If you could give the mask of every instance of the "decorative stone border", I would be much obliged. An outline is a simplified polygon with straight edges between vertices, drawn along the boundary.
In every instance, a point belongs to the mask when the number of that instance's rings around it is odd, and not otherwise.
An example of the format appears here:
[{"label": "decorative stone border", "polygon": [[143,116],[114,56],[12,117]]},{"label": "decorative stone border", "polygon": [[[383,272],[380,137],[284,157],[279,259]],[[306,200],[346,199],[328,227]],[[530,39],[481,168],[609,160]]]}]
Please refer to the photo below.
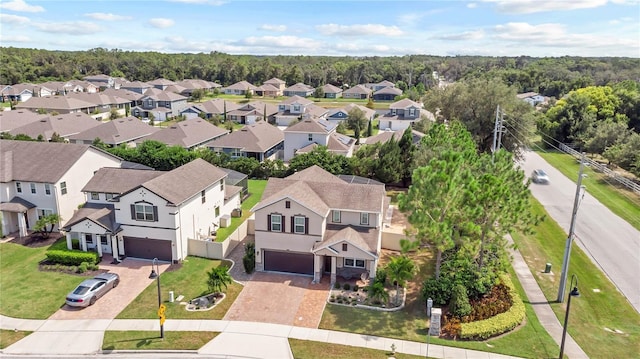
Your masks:
[{"label": "decorative stone border", "polygon": [[350,307],[379,311],[386,312],[395,312],[400,310],[404,308],[406,304],[406,289],[402,288],[403,293],[401,305],[397,307],[387,308],[366,305],[364,304],[355,304],[357,305],[340,303],[336,301],[331,301],[331,295],[334,290],[333,288],[330,292],[327,301],[329,304]]},{"label": "decorative stone border", "polygon": [[[191,304],[188,302],[181,302],[180,305],[185,305],[185,309],[188,311],[198,312],[203,311],[208,311],[214,308],[226,298],[226,294],[221,292],[222,296],[222,297],[216,300],[214,304],[211,306],[207,308],[203,309],[195,309],[195,305]],[[200,297],[196,298],[193,299],[195,299],[202,298]],[[204,297],[206,296],[201,296]]]}]

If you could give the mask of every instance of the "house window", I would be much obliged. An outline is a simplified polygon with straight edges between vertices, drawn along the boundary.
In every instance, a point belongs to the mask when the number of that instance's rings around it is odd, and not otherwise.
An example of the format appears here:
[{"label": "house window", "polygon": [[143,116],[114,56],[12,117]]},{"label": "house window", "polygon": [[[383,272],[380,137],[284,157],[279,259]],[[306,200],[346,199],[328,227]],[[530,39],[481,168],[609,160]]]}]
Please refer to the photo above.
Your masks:
[{"label": "house window", "polygon": [[219,217],[220,215],[220,207],[218,206],[216,206],[214,212],[215,210],[215,217]]},{"label": "house window", "polygon": [[202,190],[201,193],[201,202],[204,203],[206,202],[206,195],[205,190]]},{"label": "house window", "polygon": [[91,192],[90,196],[91,200],[99,200],[100,198],[99,193],[95,192]]},{"label": "house window", "polygon": [[154,210],[154,206],[147,204],[142,203],[138,203],[132,206],[134,206],[134,216],[136,220],[149,221],[155,221]]},{"label": "house window", "polygon": [[332,222],[336,223],[340,223],[341,221],[341,212],[336,210],[333,210],[332,213]]},{"label": "house window", "polygon": [[224,191],[224,179],[222,180],[220,180],[220,191]]},{"label": "house window", "polygon": [[38,219],[42,218],[49,215],[53,214],[53,210],[47,209],[38,209]]},{"label": "house window", "polygon": [[291,202],[289,201],[285,201],[285,207],[289,209],[290,207],[291,209]]},{"label": "house window", "polygon": [[302,234],[306,233],[306,217],[299,216],[295,216],[294,219],[294,233]]},{"label": "house window", "polygon": [[348,252],[348,245],[347,243],[343,243],[342,246],[342,251],[346,252],[347,250]]},{"label": "house window", "polygon": [[365,260],[352,258],[345,258],[344,261],[344,266],[346,267],[361,268],[365,268]]},{"label": "house window", "polygon": [[34,183],[30,183],[30,190],[32,194],[36,194],[37,192],[36,188],[36,184]]},{"label": "house window", "polygon": [[240,149],[236,148],[234,149],[232,149],[231,153],[231,157],[241,157],[242,155],[242,153]]},{"label": "house window", "polygon": [[410,110],[409,108],[409,116],[411,117],[415,116],[415,109],[411,108]]},{"label": "house window", "polygon": [[16,182],[16,189],[17,193],[22,193],[22,189],[21,182]]},{"label": "house window", "polygon": [[308,134],[308,141],[313,141],[313,134]]},{"label": "house window", "polygon": [[105,198],[106,200],[110,200],[113,199],[114,195],[113,193],[105,193]]},{"label": "house window", "polygon": [[361,213],[360,224],[365,225],[369,225],[369,213]]},{"label": "house window", "polygon": [[93,235],[91,234],[85,234],[85,238],[87,246],[88,245],[93,245]]},{"label": "house window", "polygon": [[63,195],[67,194],[67,187],[66,182],[61,182],[60,185],[61,194]]},{"label": "house window", "polygon": [[278,214],[274,214],[270,215],[270,231],[277,232],[281,232],[282,230],[282,216]]},{"label": "house window", "polygon": [[108,243],[107,236],[105,235],[100,235],[99,238],[100,236],[100,241],[101,245],[106,245],[104,246],[108,245]]},{"label": "house window", "polygon": [[45,190],[45,194],[47,195],[51,195],[51,188],[50,184],[46,183],[44,184]]}]

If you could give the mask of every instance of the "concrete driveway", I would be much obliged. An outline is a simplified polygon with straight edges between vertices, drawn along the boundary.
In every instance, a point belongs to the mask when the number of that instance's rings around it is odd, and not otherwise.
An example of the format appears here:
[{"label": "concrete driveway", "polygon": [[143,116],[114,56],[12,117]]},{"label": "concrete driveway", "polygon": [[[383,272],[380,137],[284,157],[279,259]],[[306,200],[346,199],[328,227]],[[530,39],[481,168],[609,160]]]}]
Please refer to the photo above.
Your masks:
[{"label": "concrete driveway", "polygon": [[[120,284],[102,297],[93,305],[85,308],[70,307],[65,304],[48,319],[113,319],[154,280],[148,278],[151,271],[151,261],[147,260],[125,258],[120,264],[112,264],[108,261],[103,260],[104,264],[100,264],[99,267],[113,273],[117,273],[120,277]],[[169,267],[169,263],[160,263],[159,268],[160,272],[164,272]],[[78,284],[84,279],[79,277]],[[64,298],[61,298],[61,302],[64,303]]]},{"label": "concrete driveway", "polygon": [[242,291],[226,314],[224,320],[261,322],[290,325],[313,328],[318,328],[328,297],[330,286],[328,277],[318,284],[312,284],[312,278],[304,276],[257,272],[246,283]]}]

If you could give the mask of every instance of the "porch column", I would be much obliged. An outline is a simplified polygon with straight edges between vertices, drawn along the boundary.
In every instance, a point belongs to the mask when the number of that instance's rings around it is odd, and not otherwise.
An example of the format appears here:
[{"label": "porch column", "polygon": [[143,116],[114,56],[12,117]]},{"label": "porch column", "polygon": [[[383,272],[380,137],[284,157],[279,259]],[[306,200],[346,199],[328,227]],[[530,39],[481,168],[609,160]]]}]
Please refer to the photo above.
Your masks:
[{"label": "porch column", "polygon": [[1,216],[0,214],[0,218],[2,225],[2,233],[0,233],[3,236],[7,235],[11,232],[10,231],[8,224],[6,212],[2,212]]},{"label": "porch column", "polygon": [[320,282],[322,272],[321,267],[320,255],[314,254],[314,278],[313,282],[318,283]]},{"label": "porch column", "polygon": [[117,237],[112,235],[109,235],[109,237],[111,241],[111,245],[112,253],[114,260],[119,262],[118,247],[117,241]]},{"label": "porch column", "polygon": [[20,237],[26,237],[28,233],[27,232],[26,221],[25,216],[26,214],[22,212],[19,212],[18,215],[18,219],[19,233]]},{"label": "porch column", "polygon": [[66,236],[67,249],[70,250],[72,249],[72,242],[71,233],[67,231]]},{"label": "porch column", "polygon": [[80,232],[79,234],[80,238],[80,246],[81,250],[86,252],[87,250],[87,246],[85,234],[84,232]]},{"label": "porch column", "polygon": [[331,258],[331,284],[333,285],[336,281],[336,262],[337,264],[336,258],[337,257],[333,256]]},{"label": "porch column", "polygon": [[96,247],[99,257],[102,257],[103,255],[102,251],[101,236],[96,236],[92,234],[93,240],[94,238],[94,243],[96,243]]},{"label": "porch column", "polygon": [[369,277],[373,279],[376,275],[377,267],[378,260],[377,259],[373,259],[375,260],[369,261]]}]

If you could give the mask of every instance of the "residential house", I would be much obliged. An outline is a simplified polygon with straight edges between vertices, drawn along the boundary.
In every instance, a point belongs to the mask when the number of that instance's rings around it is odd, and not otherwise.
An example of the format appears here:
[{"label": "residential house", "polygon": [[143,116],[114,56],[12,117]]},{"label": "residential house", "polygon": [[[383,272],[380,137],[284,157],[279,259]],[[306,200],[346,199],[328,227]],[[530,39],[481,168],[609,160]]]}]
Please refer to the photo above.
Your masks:
[{"label": "residential house", "polygon": [[150,84],[145,82],[137,81],[133,81],[128,83],[124,84],[120,87],[120,90],[126,90],[134,92],[141,94],[143,94],[149,89],[154,87]]},{"label": "residential house", "polygon": [[163,78],[159,78],[151,81],[148,81],[147,84],[153,87],[162,91],[165,91],[168,87],[172,85],[176,85],[176,82]]},{"label": "residential house", "polygon": [[150,114],[153,114],[154,121],[162,122],[176,116],[180,115],[180,111],[187,107],[187,97],[175,93],[162,91],[155,88],[153,88],[146,91],[144,95],[140,100],[141,104],[131,109],[131,114],[137,117],[141,117],[144,119],[151,118]]},{"label": "residential house", "polygon": [[8,85],[3,88],[1,93],[3,102],[5,101],[18,102],[24,102],[37,95],[36,90],[36,85],[30,84],[17,84],[13,85]]},{"label": "residential house", "polygon": [[[142,105],[142,99],[144,95],[138,92],[137,92],[122,88],[118,89],[109,88],[104,90],[100,92],[102,95],[113,96],[130,101],[128,102],[129,113],[133,107]],[[126,108],[127,104],[125,104],[125,116],[126,114]]]},{"label": "residential house", "polygon": [[336,132],[337,123],[319,119],[321,120],[305,119],[289,127],[284,130],[285,137],[284,146],[284,161],[288,161],[297,154],[307,152],[318,146],[326,146],[328,151],[350,157],[352,154],[356,139],[343,135]]},{"label": "residential house", "polygon": [[378,116],[380,130],[384,130],[389,129],[393,131],[403,130],[410,126],[412,123],[420,120],[422,115],[423,116],[433,121],[435,120],[434,115],[428,111],[423,109],[421,104],[419,104],[409,99],[406,98],[389,105],[389,112],[379,117]]},{"label": "residential house", "polygon": [[342,108],[330,109],[325,118],[330,121],[343,121],[347,119],[350,111],[354,109],[359,109],[364,115],[366,119],[370,121],[374,119],[376,114],[376,111],[368,108],[364,106],[351,103]]},{"label": "residential house", "polygon": [[395,100],[396,97],[402,95],[403,91],[401,89],[394,87],[385,87],[383,88],[378,90],[373,93],[372,97],[374,101],[391,101]]},{"label": "residential house", "polygon": [[381,252],[381,234],[384,216],[389,206],[389,199],[386,195],[384,185],[348,183],[317,166],[313,166],[285,178],[269,178],[261,200],[251,209],[255,214],[255,248],[256,270],[294,273],[313,276],[314,282],[319,282],[324,274],[329,274],[332,284],[338,275],[346,278],[359,277],[363,273],[367,273],[370,278],[375,278],[378,262]]},{"label": "residential house", "polygon": [[98,106],[95,104],[74,97],[59,95],[54,96],[40,97],[31,97],[27,100],[14,106],[17,109],[21,109],[30,110],[34,112],[42,111],[49,112],[56,112],[60,114],[82,112],[88,114],[92,113]]},{"label": "residential house", "polygon": [[90,114],[95,120],[106,120],[111,118],[113,110],[118,116],[122,116],[126,115],[126,106],[131,105],[131,99],[120,97],[120,90],[108,89],[98,93],[92,93],[72,92],[67,94],[66,97],[78,99],[94,105],[93,109]]},{"label": "residential house", "polygon": [[278,158],[282,158],[282,152],[284,148],[284,133],[278,128],[264,121],[260,121],[253,124],[247,125],[240,129],[218,138],[206,144],[212,151],[227,153],[231,158],[244,157],[254,158],[261,162],[267,159],[273,160]]},{"label": "residential house", "polygon": [[257,87],[255,91],[256,95],[264,97],[275,97],[282,96],[282,91],[270,84],[264,84],[258,87]]},{"label": "residential house", "polygon": [[233,111],[241,107],[240,105],[235,102],[218,98],[210,100],[204,102],[195,104],[183,109],[180,113],[181,116],[185,116],[186,119],[190,119],[199,117],[203,117],[206,119],[210,119],[219,116],[223,118],[226,113]]},{"label": "residential house", "polygon": [[534,92],[529,92],[525,93],[517,94],[517,97],[522,100],[528,103],[532,106],[536,106],[536,105],[545,103],[548,101],[548,97],[543,96],[538,93]]},{"label": "residential house", "polygon": [[343,91],[342,93],[342,97],[348,99],[367,99],[371,96],[372,92],[372,90],[360,84]]},{"label": "residential house", "polygon": [[256,86],[246,81],[241,81],[224,88],[223,87],[223,92],[226,94],[237,95],[244,95],[248,92],[251,94],[253,94],[257,88]]},{"label": "residential house", "polygon": [[10,111],[0,111],[0,133],[10,131],[15,128],[21,127],[30,123],[36,122],[49,116],[45,114],[40,114],[27,110],[12,110]]},{"label": "residential house", "polygon": [[392,88],[396,87],[394,83],[387,80],[385,80],[378,83],[368,83],[363,85],[368,88],[369,88],[374,92],[375,92],[387,87],[392,87]]},{"label": "residential house", "polygon": [[108,88],[115,88],[115,81],[113,77],[103,74],[98,74],[96,75],[92,75],[83,77],[83,80],[91,83],[95,85],[99,88],[101,89]]},{"label": "residential house", "polygon": [[258,101],[254,101],[243,105],[233,110],[227,109],[227,119],[242,124],[252,124],[258,121],[267,119],[265,120],[271,123],[275,121],[275,116],[278,111],[278,107],[270,103]]},{"label": "residential house", "polygon": [[[389,129],[383,131],[379,131],[378,135],[371,136],[367,138],[361,139],[362,143],[367,145],[380,143],[384,143],[388,141],[393,138],[396,141],[400,141],[406,129],[402,130],[393,131]],[[425,135],[424,133],[411,129],[412,137],[412,144],[419,144],[421,140]]]},{"label": "residential house", "polygon": [[58,214],[65,220],[70,219],[80,204],[84,203],[84,196],[81,190],[97,170],[103,167],[120,167],[121,159],[89,145],[82,145],[44,142],[0,140],[0,206],[3,236],[16,232],[21,236],[26,236],[40,217],[51,214]]},{"label": "residential house", "polygon": [[263,85],[269,85],[274,86],[277,90],[278,91],[276,96],[282,96],[286,87],[286,82],[278,78],[274,77],[264,82]]},{"label": "residential house", "polygon": [[306,97],[310,96],[314,93],[315,89],[312,87],[303,83],[297,83],[284,89],[283,94],[285,96],[295,96]]},{"label": "residential house", "polygon": [[[78,92],[95,93],[99,91],[100,89],[99,87],[89,82],[80,80],[71,80],[67,82],[67,84],[71,84],[74,90],[73,92]],[[80,89],[81,88],[83,89],[80,91],[75,91]]]},{"label": "residential house", "polygon": [[278,126],[287,126],[296,121],[304,119],[308,119],[323,118],[328,111],[328,110],[315,104],[313,101],[297,95],[295,95],[281,102],[278,106],[278,112],[275,116],[275,121]]},{"label": "residential house", "polygon": [[117,146],[121,144],[135,145],[135,141],[142,138],[150,135],[160,130],[160,129],[147,124],[135,117],[131,116],[124,118],[120,118],[103,123],[100,123],[96,126],[67,137],[71,143],[92,144],[95,139],[99,139],[105,144],[111,147]]},{"label": "residential house", "polygon": [[226,172],[201,159],[197,159],[171,171],[127,170],[115,168],[101,168],[82,189],[88,202],[71,217],[64,227],[67,234],[67,246],[71,249],[72,239],[78,239],[82,250],[96,250],[99,255],[110,254],[116,259],[132,257],[178,262],[188,257],[188,240],[206,238],[212,230],[221,225],[220,220],[223,215],[229,216],[233,210],[240,207],[240,187],[225,184]]},{"label": "residential house", "polygon": [[224,135],[228,133],[228,131],[214,125],[203,119],[198,118],[178,122],[142,138],[136,140],[136,143],[141,143],[148,140],[154,140],[164,143],[169,146],[180,146],[188,149],[192,149],[200,147],[204,145],[208,142]]},{"label": "residential house", "polygon": [[36,121],[31,122],[19,127],[11,129],[8,133],[14,136],[21,134],[26,135],[34,139],[38,139],[41,135],[43,140],[50,141],[55,133],[67,141],[71,136],[92,128],[99,126],[100,122],[95,120],[89,115],[82,113],[68,113],[70,114],[48,115]]},{"label": "residential house", "polygon": [[50,95],[63,95],[69,92],[83,92],[84,88],[78,84],[74,84],[70,82],[56,81],[48,81],[39,85],[45,87],[51,91]]},{"label": "residential house", "polygon": [[338,98],[342,97],[342,93],[343,91],[342,89],[331,84],[326,84],[322,86],[322,89],[324,94],[324,98]]},{"label": "residential house", "polygon": [[194,90],[199,89],[209,92],[213,91],[217,88],[221,88],[222,86],[214,82],[204,80],[196,79],[184,79],[175,85],[180,86],[184,89],[180,93],[185,96],[191,96]]}]

